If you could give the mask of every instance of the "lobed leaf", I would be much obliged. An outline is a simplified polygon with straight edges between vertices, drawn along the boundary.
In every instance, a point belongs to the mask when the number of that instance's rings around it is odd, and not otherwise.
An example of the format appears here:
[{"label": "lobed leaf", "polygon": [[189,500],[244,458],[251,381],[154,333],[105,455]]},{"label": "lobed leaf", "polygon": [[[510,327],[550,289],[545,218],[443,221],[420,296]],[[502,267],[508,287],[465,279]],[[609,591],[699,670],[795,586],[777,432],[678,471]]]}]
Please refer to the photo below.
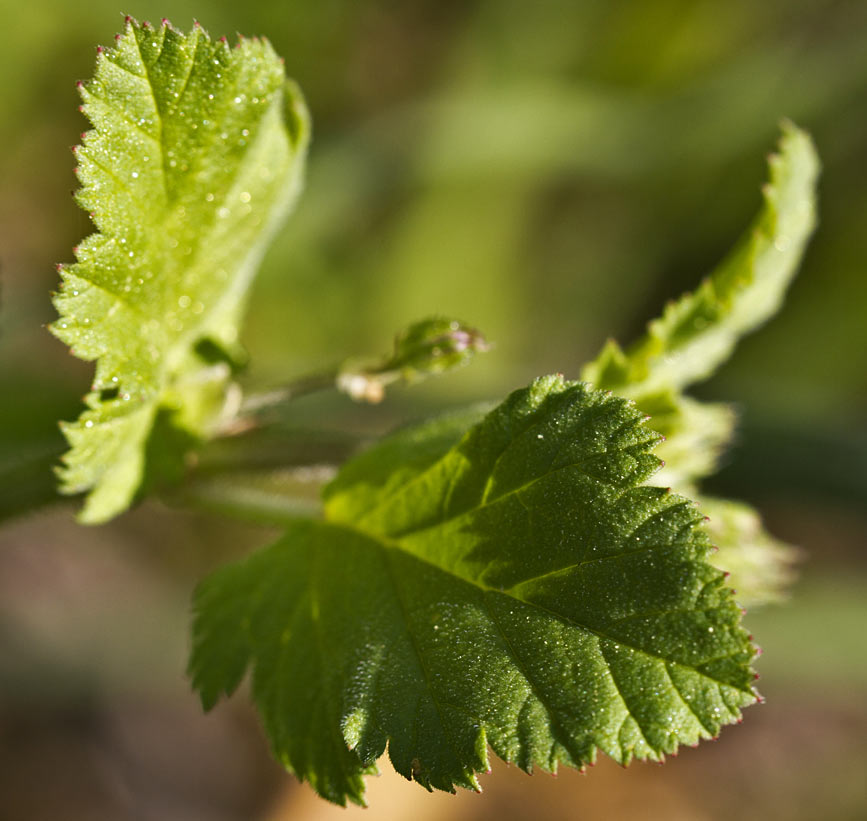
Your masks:
[{"label": "lobed leaf", "polygon": [[93,125],[75,151],[81,185],[76,199],[89,212],[98,231],[78,245],[75,264],[60,266],[63,282],[55,303],[60,315],[51,330],[84,360],[97,360],[95,378],[80,419],[63,427],[70,446],[60,471],[63,492],[90,491],[80,519],[100,523],[126,509],[149,472],[146,450],[159,447],[152,432],[159,417],[194,440],[208,435],[228,399],[232,369],[239,359],[238,327],[248,288],[268,241],[298,194],[309,132],[308,117],[299,91],[285,79],[283,64],[266,41],[241,39],[233,49],[224,39],[215,42],[197,25],[186,35],[165,22],[157,28],[129,19],[113,48],[99,52],[94,80],[80,86],[84,112]]},{"label": "lobed leaf", "polygon": [[252,670],[253,693],[276,756],[332,802],[363,801],[363,777],[386,750],[397,771],[431,789],[479,788],[476,774],[488,768],[487,748],[524,769],[584,766],[601,750],[623,764],[635,757],[656,759],[717,732],[755,698],[749,664],[754,652],[722,573],[706,563],[710,545],[695,504],[666,490],[643,484],[660,464],[651,451],[659,439],[632,404],[579,383],[548,376],[515,393],[460,436],[464,421],[455,419],[400,433],[349,463],[325,493],[326,520],[293,522],[278,543],[212,575],[197,590],[190,674],[206,708],[236,688],[248,668]]}]

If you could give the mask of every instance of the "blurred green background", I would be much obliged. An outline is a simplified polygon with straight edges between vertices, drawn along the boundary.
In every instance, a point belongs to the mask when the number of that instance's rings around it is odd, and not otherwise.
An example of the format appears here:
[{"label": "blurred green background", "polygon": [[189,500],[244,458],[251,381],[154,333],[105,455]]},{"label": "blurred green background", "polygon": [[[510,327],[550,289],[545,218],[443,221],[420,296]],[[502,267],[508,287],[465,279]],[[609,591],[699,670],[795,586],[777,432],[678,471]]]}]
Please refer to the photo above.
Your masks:
[{"label": "blurred green background", "polygon": [[[52,481],[42,461],[59,447],[56,419],[75,417],[92,371],[46,333],[59,263],[91,226],[69,197],[75,186],[71,149],[86,124],[77,110],[76,80],[92,74],[96,44],[111,44],[125,13],[186,28],[197,18],[212,35],[266,34],[304,90],[315,122],[306,193],[263,264],[250,307],[245,340],[252,357],[246,383],[266,387],[353,355],[386,352],[396,329],[433,312],[457,316],[485,331],[497,348],[457,374],[392,393],[381,408],[358,407],[336,396],[298,404],[297,419],[372,430],[466,400],[500,397],[538,374],[559,370],[572,377],[610,334],[627,344],[662,307],[712,268],[751,220],[781,118],[789,117],[814,135],[823,163],[819,228],[782,314],[740,346],[734,359],[698,391],[702,397],[735,401],[741,413],[740,439],[710,488],[757,505],[775,534],[803,547],[801,578],[788,604],[748,615],[748,624],[767,653],[760,663],[767,704],[747,711],[744,725],[660,768],[640,765],[625,773],[603,764],[586,777],[533,778],[499,766],[481,796],[430,798],[416,787],[384,778],[376,784],[371,817],[568,817],[853,819],[867,817],[867,558],[867,3],[819,0],[603,2],[599,0],[349,2],[112,2],[93,0],[85,8],[52,0],[0,1],[0,102],[0,391],[0,473],[15,469],[28,480],[6,490],[3,510]],[[202,718],[183,678],[188,595],[195,580],[220,560],[266,542],[270,534],[150,505],[97,530],[77,527],[68,505],[14,519],[0,531],[0,819],[241,819],[328,816],[272,764],[243,696]]]}]

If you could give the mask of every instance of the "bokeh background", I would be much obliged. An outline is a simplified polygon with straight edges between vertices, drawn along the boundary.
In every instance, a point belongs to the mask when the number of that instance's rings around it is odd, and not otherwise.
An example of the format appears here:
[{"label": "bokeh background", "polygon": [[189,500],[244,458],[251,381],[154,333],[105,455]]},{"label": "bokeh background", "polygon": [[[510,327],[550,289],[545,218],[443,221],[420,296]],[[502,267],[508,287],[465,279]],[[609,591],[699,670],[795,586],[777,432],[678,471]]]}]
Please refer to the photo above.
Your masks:
[{"label": "bokeh background", "polygon": [[[740,346],[734,359],[696,393],[735,402],[741,413],[740,437],[710,489],[754,503],[775,534],[802,547],[800,578],[788,603],[747,614],[747,623],[766,652],[759,662],[766,704],[747,710],[744,723],[664,764],[619,768],[604,760],[586,775],[534,776],[496,765],[482,795],[432,796],[390,774],[371,781],[369,818],[861,819],[867,814],[867,293],[867,5],[859,0],[638,0],[627,4],[592,0],[480,0],[185,2],[0,0],[0,462],[0,513],[42,496],[52,480],[45,466],[60,446],[55,420],[76,417],[91,372],[46,333],[55,267],[91,226],[73,202],[72,146],[86,125],[78,111],[75,81],[92,74],[96,44],[111,44],[125,13],[186,28],[197,18],[213,36],[267,34],[308,97],[315,129],[305,196],[265,261],[252,300],[245,338],[251,357],[246,383],[265,387],[357,354],[386,352],[395,329],[434,312],[457,316],[484,330],[497,348],[465,370],[414,388],[393,390],[384,406],[361,408],[338,396],[300,402],[295,422],[374,430],[466,400],[500,397],[538,374],[559,370],[573,377],[610,334],[628,343],[668,299],[692,287],[722,256],[751,219],[783,116],[812,131],[822,158],[820,225],[782,314]],[[272,764],[244,694],[203,717],[184,677],[189,593],[195,580],[220,561],[268,542],[271,533],[150,503],[101,528],[79,528],[67,503],[6,520],[0,532],[0,819],[212,821],[345,818]]]}]

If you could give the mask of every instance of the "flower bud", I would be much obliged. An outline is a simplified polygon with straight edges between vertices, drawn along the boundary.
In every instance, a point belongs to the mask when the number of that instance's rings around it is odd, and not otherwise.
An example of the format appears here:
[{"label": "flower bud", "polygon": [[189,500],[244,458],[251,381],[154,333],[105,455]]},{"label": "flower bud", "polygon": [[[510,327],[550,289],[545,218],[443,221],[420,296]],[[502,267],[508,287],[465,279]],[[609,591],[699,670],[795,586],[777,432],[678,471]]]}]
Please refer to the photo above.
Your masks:
[{"label": "flower bud", "polygon": [[378,365],[362,367],[349,363],[342,368],[337,378],[337,387],[358,401],[379,402],[383,398],[385,386],[396,381],[417,382],[430,375],[442,373],[467,364],[476,353],[489,350],[489,346],[482,333],[456,320],[437,317],[422,320],[411,325],[396,336],[393,354]]}]

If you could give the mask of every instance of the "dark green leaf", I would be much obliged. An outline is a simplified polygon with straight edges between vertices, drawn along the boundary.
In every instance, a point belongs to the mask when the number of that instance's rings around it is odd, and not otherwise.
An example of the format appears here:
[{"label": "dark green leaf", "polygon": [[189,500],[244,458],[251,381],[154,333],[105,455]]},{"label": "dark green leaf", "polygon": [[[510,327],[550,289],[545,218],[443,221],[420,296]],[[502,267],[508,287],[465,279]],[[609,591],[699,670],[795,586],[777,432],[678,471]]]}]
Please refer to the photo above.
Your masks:
[{"label": "dark green leaf", "polygon": [[[253,693],[277,757],[331,801],[363,801],[362,776],[386,750],[397,771],[429,788],[479,787],[475,774],[488,768],[487,749],[525,769],[585,765],[601,749],[618,761],[659,757],[715,733],[755,699],[749,662],[754,653],[722,574],[705,562],[710,546],[696,505],[667,491],[642,484],[659,465],[651,450],[658,439],[635,408],[621,399],[551,376],[515,393],[462,436],[447,422],[397,435],[348,464],[326,495],[326,522],[296,522],[277,544],[211,576],[197,590],[191,674],[206,707],[236,688],[248,666],[253,671]],[[382,459],[390,468],[363,474]],[[410,456],[401,474],[401,453]]]}]

